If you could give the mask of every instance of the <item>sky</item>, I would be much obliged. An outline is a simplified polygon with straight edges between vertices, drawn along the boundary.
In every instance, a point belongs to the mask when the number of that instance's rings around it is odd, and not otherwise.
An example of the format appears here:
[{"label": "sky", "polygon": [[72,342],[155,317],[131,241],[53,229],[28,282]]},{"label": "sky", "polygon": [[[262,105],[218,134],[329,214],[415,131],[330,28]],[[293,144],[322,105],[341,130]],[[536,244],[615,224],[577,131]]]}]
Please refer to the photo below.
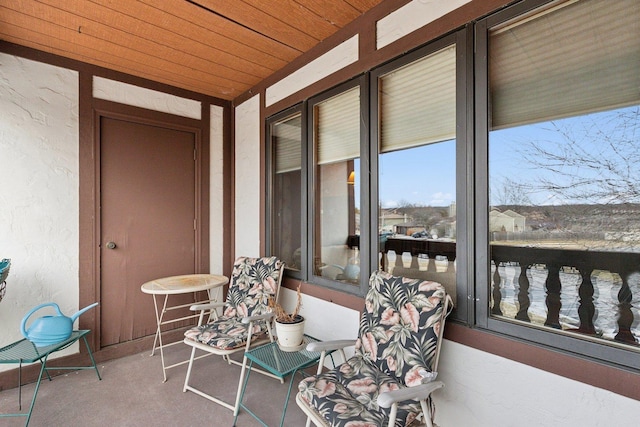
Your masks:
[{"label": "sky", "polygon": [[380,156],[379,165],[380,174],[379,196],[382,207],[389,208],[400,206],[406,202],[424,206],[449,206],[455,199],[455,141],[450,141],[431,144],[415,148],[386,153]]},{"label": "sky", "polygon": [[524,188],[516,191],[525,196],[531,205],[592,204],[607,204],[628,202],[639,203],[640,188],[640,105],[617,109],[494,131],[490,133],[489,144],[491,200],[492,205],[503,204],[509,197],[504,196],[507,187],[515,188],[521,184]]},{"label": "sky", "polygon": [[[637,196],[631,195],[637,182],[640,195],[640,134],[640,105],[604,112],[600,112],[574,117],[492,131],[489,137],[491,205],[506,204],[504,192],[511,188],[516,195],[524,195],[528,205],[556,205],[574,203],[601,203],[640,202]],[[451,140],[383,154],[379,158],[380,180],[379,197],[382,208],[392,208],[408,204],[423,206],[448,206],[455,201],[456,182],[455,159],[455,141]],[[558,156],[561,162],[548,160],[546,166],[532,163],[525,156],[541,158],[536,149]],[[541,181],[546,177],[553,183],[572,185],[573,189],[553,191]],[[360,176],[359,160],[355,160],[356,176]],[[515,189],[513,183],[524,185],[526,190]],[[581,198],[590,191],[599,196]],[[623,189],[630,185],[634,188]]]}]

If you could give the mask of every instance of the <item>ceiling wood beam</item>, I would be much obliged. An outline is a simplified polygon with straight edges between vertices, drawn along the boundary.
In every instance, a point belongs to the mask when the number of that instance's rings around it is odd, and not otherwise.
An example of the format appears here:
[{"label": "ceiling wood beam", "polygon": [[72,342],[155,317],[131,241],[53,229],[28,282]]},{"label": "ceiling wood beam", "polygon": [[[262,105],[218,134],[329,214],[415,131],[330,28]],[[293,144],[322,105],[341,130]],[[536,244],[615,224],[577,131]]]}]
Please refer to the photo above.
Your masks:
[{"label": "ceiling wood beam", "polygon": [[[212,0],[188,0],[189,2],[200,5],[211,13],[227,19],[256,33],[276,41],[286,46],[292,47],[301,53],[316,45],[319,41],[288,23],[272,16],[263,10],[258,9],[251,5],[239,0],[223,2]],[[274,8],[277,8],[278,2],[270,2],[269,5]]]}]

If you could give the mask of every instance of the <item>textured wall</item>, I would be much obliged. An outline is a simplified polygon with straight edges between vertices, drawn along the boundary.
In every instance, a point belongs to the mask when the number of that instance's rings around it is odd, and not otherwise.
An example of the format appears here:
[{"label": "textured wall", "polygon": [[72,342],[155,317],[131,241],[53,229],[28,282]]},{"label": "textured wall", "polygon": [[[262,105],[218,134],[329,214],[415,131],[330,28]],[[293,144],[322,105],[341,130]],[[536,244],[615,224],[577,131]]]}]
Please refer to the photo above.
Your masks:
[{"label": "textured wall", "polygon": [[223,264],[224,248],[221,242],[223,242],[223,216],[224,210],[223,187],[223,137],[224,135],[223,108],[218,106],[210,106],[210,272],[218,274],[222,274],[224,266]]},{"label": "textured wall", "polygon": [[472,0],[450,0],[446,1],[434,0],[414,0],[378,21],[376,27],[376,47],[379,49],[420,28],[442,16],[450,12],[471,1]]},{"label": "textured wall", "polygon": [[594,387],[452,342],[445,341],[442,349],[439,378],[445,382],[445,388],[436,393],[436,421],[440,426],[549,427],[637,427],[640,402]]},{"label": "textured wall", "polygon": [[261,211],[260,198],[263,191],[261,186],[262,178],[262,173],[260,169],[260,149],[261,145],[260,136],[260,96],[256,95],[238,106],[235,110],[235,242],[235,257],[242,256],[250,256],[254,257],[261,256],[260,249],[260,215]]},{"label": "textured wall", "polygon": [[265,97],[266,106],[270,106],[276,102],[337,71],[358,60],[359,56],[358,48],[359,46],[359,38],[357,34],[339,45],[317,58],[266,89]]},{"label": "textured wall", "polygon": [[[58,303],[65,314],[74,314],[78,308],[79,281],[78,276],[79,201],[78,134],[78,76],[76,72],[0,53],[0,184],[0,258],[12,258],[6,296],[0,304],[0,343],[7,344],[22,337],[19,331],[21,319],[28,310],[41,303],[52,301]],[[34,316],[39,317],[51,312],[42,311]],[[1,365],[3,370],[13,368],[9,365]]]},{"label": "textured wall", "polygon": [[93,77],[93,97],[124,104],[200,120],[201,118],[201,102],[184,98],[161,92],[99,77]]}]

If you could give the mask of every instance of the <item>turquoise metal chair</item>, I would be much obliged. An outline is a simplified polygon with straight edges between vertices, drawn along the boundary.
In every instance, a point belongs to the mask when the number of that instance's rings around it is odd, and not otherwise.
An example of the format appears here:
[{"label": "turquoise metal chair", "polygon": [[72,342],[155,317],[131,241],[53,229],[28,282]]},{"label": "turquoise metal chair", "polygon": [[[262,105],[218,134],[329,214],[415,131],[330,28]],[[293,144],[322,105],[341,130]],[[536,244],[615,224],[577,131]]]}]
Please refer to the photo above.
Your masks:
[{"label": "turquoise metal chair", "polygon": [[[50,381],[49,370],[84,370],[89,369],[95,370],[98,379],[102,380],[86,337],[90,330],[74,330],[69,338],[54,344],[42,346],[37,346],[32,342],[26,339],[20,340],[6,346],[0,348],[0,364],[18,364],[18,402],[19,410],[22,410],[22,365],[36,362],[40,362],[40,370],[29,408],[27,412],[0,414],[0,418],[21,417],[26,417],[25,427],[29,424],[43,376],[45,374]],[[47,366],[48,358],[51,354],[62,350],[70,346],[82,338],[86,348],[92,365],[82,366],[59,366],[51,367]]]}]

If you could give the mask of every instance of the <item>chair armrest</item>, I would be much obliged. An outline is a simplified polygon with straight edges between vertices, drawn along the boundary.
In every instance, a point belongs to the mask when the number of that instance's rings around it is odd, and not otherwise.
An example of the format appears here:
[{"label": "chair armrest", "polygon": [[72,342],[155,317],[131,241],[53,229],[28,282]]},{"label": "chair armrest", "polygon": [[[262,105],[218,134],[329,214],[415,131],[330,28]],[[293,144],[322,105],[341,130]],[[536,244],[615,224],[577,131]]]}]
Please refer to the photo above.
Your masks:
[{"label": "chair armrest", "polygon": [[[306,351],[318,352],[322,352],[318,363],[317,376],[321,373],[323,368],[326,356],[337,350],[345,363],[347,359],[344,350],[345,347],[353,346],[358,342],[354,339],[349,340],[336,340],[313,342],[308,343],[306,347]],[[333,356],[331,356],[335,369],[335,361],[333,361]]]},{"label": "chair armrest", "polygon": [[224,306],[224,303],[220,302],[214,302],[216,303],[211,303],[197,304],[191,305],[190,308],[191,311],[196,311],[212,309],[222,307]]},{"label": "chair armrest", "polygon": [[393,403],[396,403],[408,400],[422,400],[428,398],[432,392],[440,388],[444,387],[444,383],[441,381],[435,381],[424,384],[421,384],[417,386],[409,387],[382,393],[378,396],[377,401],[378,405],[385,408],[391,407]]},{"label": "chair armrest", "polygon": [[258,315],[249,316],[247,317],[243,317],[241,321],[243,324],[247,324],[253,321],[262,320],[269,320],[275,316],[276,315],[272,312],[268,313],[266,313]]},{"label": "chair armrest", "polygon": [[327,352],[336,350],[355,345],[356,341],[355,339],[353,340],[337,340],[327,341],[311,342],[307,344],[306,350],[309,351],[318,352],[327,351]]}]

